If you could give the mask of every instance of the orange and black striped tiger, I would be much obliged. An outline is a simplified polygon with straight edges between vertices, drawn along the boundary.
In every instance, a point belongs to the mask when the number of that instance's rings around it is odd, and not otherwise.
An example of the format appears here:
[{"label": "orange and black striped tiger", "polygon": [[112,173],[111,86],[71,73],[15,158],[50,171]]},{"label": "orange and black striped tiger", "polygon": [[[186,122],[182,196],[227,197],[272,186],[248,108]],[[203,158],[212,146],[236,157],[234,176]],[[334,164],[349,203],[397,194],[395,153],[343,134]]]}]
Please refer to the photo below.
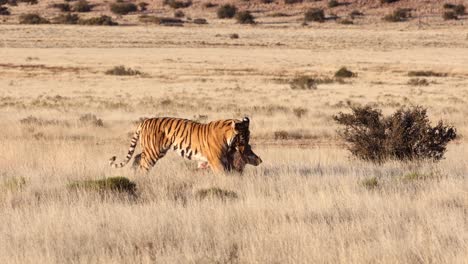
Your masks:
[{"label": "orange and black striped tiger", "polygon": [[110,165],[115,168],[119,168],[125,166],[132,157],[139,139],[142,152],[137,161],[140,170],[149,171],[149,169],[155,165],[158,160],[165,156],[168,150],[172,150],[177,152],[183,157],[189,159],[194,159],[207,162],[213,170],[218,172],[232,169],[232,159],[234,151],[238,151],[244,159],[248,160],[248,163],[257,166],[263,161],[252,151],[249,142],[250,133],[249,128],[250,120],[246,117],[242,120],[230,119],[215,121],[205,124],[185,119],[165,117],[160,118],[152,118],[146,119],[139,124],[133,136],[129,150],[125,160],[121,163],[115,164],[116,157],[115,156],[110,159]]}]

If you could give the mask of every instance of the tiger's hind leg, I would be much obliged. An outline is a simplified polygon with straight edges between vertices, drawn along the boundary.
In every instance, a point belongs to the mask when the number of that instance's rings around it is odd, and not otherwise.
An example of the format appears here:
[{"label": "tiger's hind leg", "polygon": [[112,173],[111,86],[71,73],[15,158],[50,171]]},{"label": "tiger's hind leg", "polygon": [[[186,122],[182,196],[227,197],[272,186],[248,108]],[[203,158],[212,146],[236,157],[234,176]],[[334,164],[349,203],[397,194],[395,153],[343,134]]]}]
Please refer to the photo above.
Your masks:
[{"label": "tiger's hind leg", "polygon": [[141,172],[147,173],[154,166],[158,160],[164,157],[167,152],[167,150],[163,150],[156,153],[152,152],[154,153],[144,151],[140,154],[136,156],[139,156],[137,161],[137,157],[135,157],[134,166],[136,167],[138,164],[138,170]]}]

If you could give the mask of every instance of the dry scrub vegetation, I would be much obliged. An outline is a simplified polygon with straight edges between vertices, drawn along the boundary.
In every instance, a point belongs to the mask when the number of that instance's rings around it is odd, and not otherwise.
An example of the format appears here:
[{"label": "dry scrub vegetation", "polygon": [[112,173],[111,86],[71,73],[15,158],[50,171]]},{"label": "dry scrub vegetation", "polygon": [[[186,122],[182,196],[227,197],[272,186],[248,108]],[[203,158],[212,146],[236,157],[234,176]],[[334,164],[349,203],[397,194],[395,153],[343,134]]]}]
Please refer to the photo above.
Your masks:
[{"label": "dry scrub vegetation", "polygon": [[[345,29],[340,25],[315,29],[292,26],[285,28],[219,24],[203,27],[85,27],[52,25],[30,26],[7,25],[1,27],[0,72],[0,149],[0,263],[468,263],[468,150],[466,117],[468,113],[467,28],[455,25],[420,30],[401,23],[387,23],[383,26]],[[195,164],[170,153],[147,175],[134,175],[130,164],[120,170],[108,168],[108,158],[114,155],[124,158],[135,126],[141,117],[156,116],[183,117],[203,121],[239,117],[250,116],[253,150],[265,161],[258,167],[247,166],[243,175],[215,175],[208,171],[197,171]],[[378,164],[354,158],[338,135],[339,125],[332,118],[339,113],[351,113],[350,106],[365,105],[382,111],[382,116],[389,116],[402,107],[425,106],[429,123],[434,127],[439,119],[456,128],[457,138],[448,144],[445,158],[439,161],[396,161],[391,159]],[[209,7],[215,17],[217,8]],[[167,5],[181,5],[168,0]]]}]

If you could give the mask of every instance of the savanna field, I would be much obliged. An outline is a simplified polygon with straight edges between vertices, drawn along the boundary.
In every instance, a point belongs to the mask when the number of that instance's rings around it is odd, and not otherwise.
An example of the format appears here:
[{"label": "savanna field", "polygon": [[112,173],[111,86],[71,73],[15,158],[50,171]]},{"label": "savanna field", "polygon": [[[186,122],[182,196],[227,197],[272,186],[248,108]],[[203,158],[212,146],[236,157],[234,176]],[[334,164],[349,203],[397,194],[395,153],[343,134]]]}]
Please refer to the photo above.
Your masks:
[{"label": "savanna field", "polygon": [[[443,19],[444,1],[428,1],[427,5],[405,0],[373,5],[351,0],[349,5],[328,6],[326,1],[280,4],[261,2],[234,2],[240,10],[251,10],[257,24],[247,25],[216,17],[216,7],[207,7],[207,1],[196,1],[189,7],[175,9],[156,1],[150,1],[146,11],[135,11],[127,15],[112,14],[106,5],[98,2],[91,12],[77,13],[86,19],[105,14],[120,24],[115,26],[64,25],[53,22],[59,11],[49,7],[56,1],[40,1],[37,5],[6,5],[12,14],[0,18],[0,263],[468,263],[468,120],[468,31],[466,15],[460,15],[457,20]],[[197,168],[197,161],[184,160],[171,151],[147,174],[136,174],[129,164],[121,169],[109,168],[108,159],[116,154],[118,161],[125,157],[134,131],[141,117],[184,117],[201,122],[249,116],[252,148],[264,161],[258,167],[247,166],[243,174],[231,173],[218,174]],[[368,105],[388,116],[402,107],[423,106],[433,126],[440,120],[456,129],[457,137],[448,144],[444,158],[437,162],[428,160],[372,162],[354,157],[338,132],[342,128],[333,117],[358,105]],[[126,177],[135,184],[130,191],[98,191],[94,188],[76,188],[77,184],[111,177]],[[184,11],[183,25],[171,26],[147,22],[148,17],[173,17],[176,10]],[[398,7],[415,9],[414,16],[396,23],[380,19]],[[304,10],[324,6],[326,22],[304,21]],[[52,22],[38,25],[19,24],[22,14],[36,12]],[[338,78],[334,75],[342,66],[354,73],[348,78]],[[346,17],[354,9],[364,12],[357,18]],[[192,23],[195,18],[205,18],[208,24]],[[346,18],[353,24],[339,23]],[[329,19],[336,14],[340,19]]]}]

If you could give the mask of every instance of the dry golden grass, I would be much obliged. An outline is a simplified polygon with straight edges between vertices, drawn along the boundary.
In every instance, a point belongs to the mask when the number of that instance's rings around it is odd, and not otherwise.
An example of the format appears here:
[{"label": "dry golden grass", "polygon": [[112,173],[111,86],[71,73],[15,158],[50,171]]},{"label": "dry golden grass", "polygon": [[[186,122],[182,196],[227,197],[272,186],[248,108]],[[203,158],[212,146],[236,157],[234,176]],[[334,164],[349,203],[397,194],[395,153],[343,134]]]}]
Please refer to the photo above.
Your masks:
[{"label": "dry golden grass", "polygon": [[[257,28],[222,25],[199,28],[133,27],[15,26],[0,27],[0,122],[3,128],[0,132],[0,263],[468,263],[468,166],[467,117],[468,85],[466,28],[409,29],[397,24],[394,28],[324,28],[316,30],[300,28]],[[136,121],[142,116],[175,116],[204,120],[250,116],[253,149],[265,162],[258,167],[247,167],[244,175],[218,175],[194,170],[197,165],[168,153],[148,175],[134,175],[129,166],[119,170],[108,168],[107,160],[112,155],[125,156]],[[376,165],[352,159],[337,138],[332,115],[346,110],[348,103],[370,103],[388,113],[401,106],[420,104],[428,107],[432,122],[443,119],[456,126],[461,138],[449,145],[446,159],[438,163],[410,163],[392,162]],[[102,194],[84,190],[70,190],[66,185],[77,180],[99,179],[111,176],[126,176],[137,184],[137,197],[108,193]],[[288,82],[299,74],[329,79],[343,65],[359,75],[355,78],[339,82],[318,84],[316,90],[292,90]],[[426,77],[429,86],[408,86],[408,72],[417,70],[447,73],[446,77]],[[106,76],[105,71],[119,65],[145,72],[143,76]],[[299,139],[274,139],[277,131],[302,134]],[[93,118],[79,119],[86,114],[95,114],[103,126]],[[218,194],[200,197],[208,189]],[[240,39],[229,39],[231,33],[239,33]],[[222,199],[222,192],[232,198]]]}]

